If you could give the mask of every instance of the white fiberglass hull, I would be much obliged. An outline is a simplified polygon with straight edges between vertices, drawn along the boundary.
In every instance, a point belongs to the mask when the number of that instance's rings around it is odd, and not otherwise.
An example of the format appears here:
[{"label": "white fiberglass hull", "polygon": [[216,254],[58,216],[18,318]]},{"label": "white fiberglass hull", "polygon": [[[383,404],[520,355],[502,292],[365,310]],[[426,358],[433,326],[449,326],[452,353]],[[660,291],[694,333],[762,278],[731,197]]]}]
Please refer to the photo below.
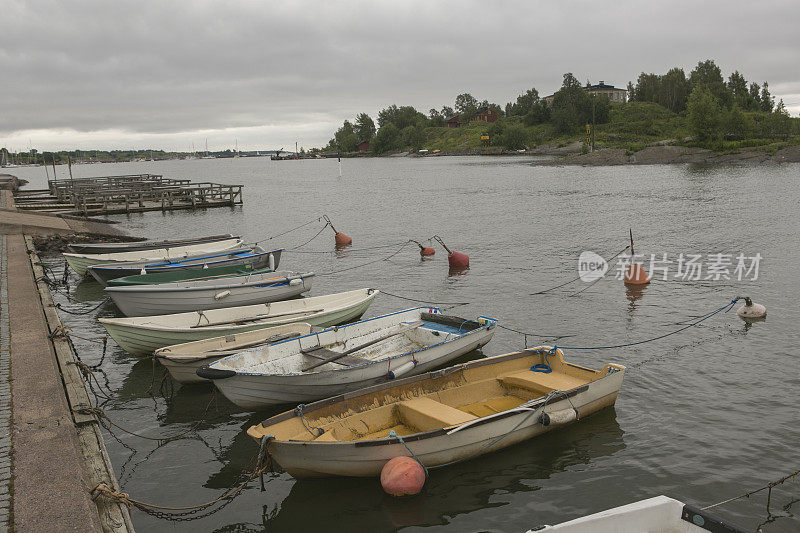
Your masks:
[{"label": "white fiberglass hull", "polygon": [[106,254],[83,254],[67,253],[63,254],[72,269],[79,275],[85,275],[88,267],[96,264],[119,263],[125,262],[151,260],[156,261],[222,251],[243,246],[243,241],[237,237],[220,241],[168,248],[153,249]]},{"label": "white fiberglass hull", "polygon": [[121,312],[127,316],[146,316],[170,314],[201,310],[205,310],[244,306],[291,299],[311,290],[313,274],[307,275],[291,274],[276,280],[274,272],[260,276],[269,281],[248,281],[244,276],[237,279],[238,283],[225,284],[222,280],[215,281],[213,286],[205,287],[193,282],[183,282],[154,285],[115,287],[108,287],[104,290],[112,299]]},{"label": "white fiberglass hull", "polygon": [[[355,320],[364,314],[378,292],[369,288],[345,293],[266,304],[160,316],[119,318],[102,318],[98,320],[121,348],[134,355],[149,355],[162,347],[290,323],[303,322],[316,326],[327,327]],[[227,320],[242,322],[242,319],[250,319],[245,323],[235,323],[196,327],[201,324],[220,322]]]},{"label": "white fiberglass hull", "polygon": [[[381,358],[369,363],[335,368],[337,364],[329,363],[326,371],[305,373],[298,367],[297,372],[289,374],[254,374],[242,373],[223,379],[215,379],[214,384],[230,401],[245,409],[256,410],[279,404],[307,402],[348,392],[387,381],[387,373],[400,370],[404,376],[420,374],[447,363],[488,343],[494,334],[495,326],[491,325],[433,345],[420,347],[413,351]],[[325,332],[319,332],[305,338],[287,341],[281,345],[313,346],[317,344],[316,337],[324,337]],[[226,368],[227,359],[219,362],[214,367]],[[360,323],[355,323],[339,329],[356,328]],[[383,349],[391,351],[391,345]],[[304,364],[315,361],[311,359]]]}]

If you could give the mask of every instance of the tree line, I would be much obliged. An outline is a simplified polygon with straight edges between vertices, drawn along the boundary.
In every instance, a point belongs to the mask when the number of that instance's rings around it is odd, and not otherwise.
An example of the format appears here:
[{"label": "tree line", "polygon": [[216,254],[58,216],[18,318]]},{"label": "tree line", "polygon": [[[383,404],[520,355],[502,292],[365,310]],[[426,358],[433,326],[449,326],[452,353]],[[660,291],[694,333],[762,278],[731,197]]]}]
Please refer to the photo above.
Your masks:
[{"label": "tree line", "polygon": [[[561,88],[550,97],[541,97],[536,88],[529,89],[503,107],[487,100],[480,100],[468,93],[458,94],[453,105],[430,109],[426,114],[410,106],[391,105],[378,112],[377,125],[367,113],[359,113],[353,122],[345,120],[325,149],[346,152],[354,152],[362,141],[370,142],[370,151],[377,153],[406,149],[419,150],[437,133],[430,128],[444,128],[449,119],[457,116],[461,124],[469,124],[481,108],[494,110],[501,119],[485,126],[492,144],[515,150],[527,147],[533,127],[542,126],[543,136],[554,137],[576,135],[588,124],[609,123],[612,107],[626,104],[610,102],[606,96],[588,94],[589,81],[584,87],[572,73],[564,73]],[[720,69],[712,59],[701,61],[687,76],[682,68],[673,68],[663,75],[641,72],[635,84],[629,82],[627,88],[629,102],[653,102],[686,119],[696,142],[707,143],[724,139],[742,139],[755,136],[772,137],[790,134],[793,126],[782,100],[776,105],[767,83],[748,82],[737,69],[725,80]]]}]

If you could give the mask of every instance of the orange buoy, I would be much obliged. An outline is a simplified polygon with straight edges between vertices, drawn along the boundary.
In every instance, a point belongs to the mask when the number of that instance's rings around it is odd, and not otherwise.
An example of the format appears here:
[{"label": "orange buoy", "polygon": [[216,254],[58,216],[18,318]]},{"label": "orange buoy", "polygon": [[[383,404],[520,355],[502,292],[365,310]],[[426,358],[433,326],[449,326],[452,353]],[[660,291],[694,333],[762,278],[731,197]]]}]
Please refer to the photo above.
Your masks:
[{"label": "orange buoy", "polygon": [[331,227],[335,234],[335,242],[336,246],[344,246],[352,244],[352,238],[336,230],[332,223],[326,214],[322,216],[326,221],[327,225]]},{"label": "orange buoy", "polygon": [[651,278],[640,264],[636,263],[630,265],[624,277],[624,283],[627,285],[645,285],[650,283]]},{"label": "orange buoy", "polygon": [[339,246],[348,245],[352,244],[352,238],[340,232],[336,232],[335,235],[335,244]]},{"label": "orange buoy", "polygon": [[420,249],[420,255],[424,257],[425,256],[430,256],[435,254],[435,249],[431,247],[426,247],[417,241],[410,239],[410,242],[412,242],[418,245]]},{"label": "orange buoy", "polygon": [[413,458],[404,456],[401,456],[390,459],[384,466],[381,472],[380,478],[381,486],[386,493],[396,497],[418,494],[423,488],[425,481],[425,472],[421,464]]},{"label": "orange buoy", "polygon": [[[624,282],[626,285],[639,286],[649,284],[651,279],[644,269],[641,264],[633,263],[629,266],[624,278]],[[635,256],[633,236],[632,235],[632,229],[629,229],[630,237],[630,256],[632,262]]]},{"label": "orange buoy", "polygon": [[463,253],[451,251],[444,242],[437,234],[432,237],[437,240],[444,248],[448,253],[448,260],[450,268],[460,269],[469,267],[469,256]]}]

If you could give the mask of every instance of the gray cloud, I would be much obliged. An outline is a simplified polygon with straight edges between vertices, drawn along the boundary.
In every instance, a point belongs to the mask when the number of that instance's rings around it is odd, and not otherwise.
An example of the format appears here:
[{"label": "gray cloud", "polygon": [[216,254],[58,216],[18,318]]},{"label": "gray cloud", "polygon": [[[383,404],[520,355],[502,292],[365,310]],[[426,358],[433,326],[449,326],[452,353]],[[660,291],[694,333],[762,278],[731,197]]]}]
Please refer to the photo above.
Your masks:
[{"label": "gray cloud", "polygon": [[231,146],[237,137],[240,147],[290,146],[298,137],[305,146],[325,144],[336,125],[362,111],[373,114],[389,104],[412,105],[423,111],[451,103],[463,91],[503,104],[532,86],[543,94],[558,89],[563,72],[572,71],[578,78],[624,85],[642,71],[663,72],[676,65],[689,71],[699,60],[714,58],[726,74],[737,68],[750,81],[769,81],[774,96],[782,98],[793,113],[800,111],[800,39],[793,24],[800,19],[800,4],[794,1],[634,2],[476,2],[245,2],[173,1],[169,2],[95,1],[61,2],[0,0],[0,91],[3,101],[0,116],[0,143],[27,145],[27,139],[44,148],[71,146],[70,135],[88,146],[125,147],[141,142],[181,150],[208,137],[214,147]]}]

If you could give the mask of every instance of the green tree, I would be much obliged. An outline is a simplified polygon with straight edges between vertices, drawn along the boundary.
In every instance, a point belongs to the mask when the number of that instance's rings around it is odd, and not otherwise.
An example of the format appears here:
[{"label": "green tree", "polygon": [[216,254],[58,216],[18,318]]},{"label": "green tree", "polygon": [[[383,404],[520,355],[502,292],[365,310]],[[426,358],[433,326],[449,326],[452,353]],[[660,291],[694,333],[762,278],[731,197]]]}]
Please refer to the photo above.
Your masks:
[{"label": "green tree", "polygon": [[751,104],[748,110],[755,111],[760,110],[761,106],[760,91],[760,87],[757,83],[753,82],[749,86],[749,92],[751,99]]},{"label": "green tree", "polygon": [[529,113],[523,119],[524,124],[529,126],[541,124],[550,121],[551,113],[550,105],[544,100],[541,100],[534,105],[533,105]]},{"label": "green tree", "polygon": [[444,126],[445,122],[445,117],[436,109],[432,108],[429,112],[429,122],[430,126],[435,127],[439,127]]},{"label": "green tree", "polygon": [[354,131],[360,141],[371,141],[375,135],[376,129],[374,122],[370,116],[365,113],[361,113],[356,118],[354,127]]},{"label": "green tree", "polygon": [[452,107],[447,106],[443,106],[442,111],[441,109],[441,114],[445,121],[446,120],[452,117],[456,114]]},{"label": "green tree", "polygon": [[689,79],[690,90],[692,91],[701,86],[705,86],[717,100],[720,105],[730,108],[732,104],[732,96],[724,82],[720,69],[713,60],[709,59],[698,63],[697,67],[691,72]]},{"label": "green tree", "polygon": [[503,145],[510,150],[520,150],[526,148],[528,137],[527,133],[524,127],[517,125],[513,125],[508,127],[503,135]]},{"label": "green tree", "polygon": [[737,105],[734,105],[730,111],[726,114],[723,125],[727,137],[738,139],[746,138],[750,134],[752,127],[745,115]]},{"label": "green tree", "polygon": [[633,84],[630,80],[627,85],[627,99],[630,103],[630,101],[634,101],[636,100],[635,95],[635,89]]},{"label": "green tree", "polygon": [[464,93],[457,96],[455,100],[455,109],[463,122],[468,123],[474,116],[478,108],[479,101],[469,93]]},{"label": "green tree", "polygon": [[557,131],[562,134],[569,134],[578,131],[591,117],[591,100],[586,92],[572,73],[565,73],[562,86],[554,95],[551,113],[551,119]]},{"label": "green tree", "polygon": [[411,106],[400,106],[392,105],[380,111],[378,115],[378,124],[379,128],[383,128],[387,123],[393,123],[399,131],[410,125],[416,125],[420,120],[427,121],[427,117]]},{"label": "green tree", "polygon": [[402,130],[401,134],[402,144],[407,147],[413,150],[418,150],[422,148],[426,140],[427,140],[424,127],[422,126],[408,126]]},{"label": "green tree", "polygon": [[686,108],[689,92],[689,82],[686,77],[683,69],[675,67],[666,73],[665,75],[660,77],[660,84],[657,102],[675,113],[680,113]]},{"label": "green tree", "polygon": [[774,105],[774,97],[772,97],[769,91],[767,82],[764,82],[762,86],[761,91],[760,100],[761,110],[765,112],[772,112]]},{"label": "green tree", "polygon": [[652,73],[648,74],[641,72],[638,78],[635,90],[635,100],[639,101],[658,102],[660,90],[660,76]]},{"label": "green tree", "polygon": [[721,109],[716,99],[707,86],[703,85],[699,85],[692,92],[689,97],[687,107],[687,115],[690,127],[694,135],[696,141],[703,143],[707,143],[717,139],[720,133]]},{"label": "green tree", "polygon": [[330,143],[331,148],[339,150],[343,152],[351,152],[356,150],[359,142],[359,139],[355,132],[352,124],[347,120],[345,120],[343,126],[338,129]]},{"label": "green tree", "polygon": [[534,88],[528,90],[524,93],[518,96],[515,103],[509,103],[506,107],[506,116],[525,116],[532,110],[533,106],[539,102],[539,96],[538,91]]},{"label": "green tree", "polygon": [[751,95],[748,89],[747,80],[736,70],[728,78],[727,86],[733,98],[733,101],[735,105],[742,109],[752,109]]},{"label": "green tree", "polygon": [[383,153],[397,149],[400,140],[400,130],[392,123],[390,122],[379,129],[371,146],[371,149],[376,153]]}]

